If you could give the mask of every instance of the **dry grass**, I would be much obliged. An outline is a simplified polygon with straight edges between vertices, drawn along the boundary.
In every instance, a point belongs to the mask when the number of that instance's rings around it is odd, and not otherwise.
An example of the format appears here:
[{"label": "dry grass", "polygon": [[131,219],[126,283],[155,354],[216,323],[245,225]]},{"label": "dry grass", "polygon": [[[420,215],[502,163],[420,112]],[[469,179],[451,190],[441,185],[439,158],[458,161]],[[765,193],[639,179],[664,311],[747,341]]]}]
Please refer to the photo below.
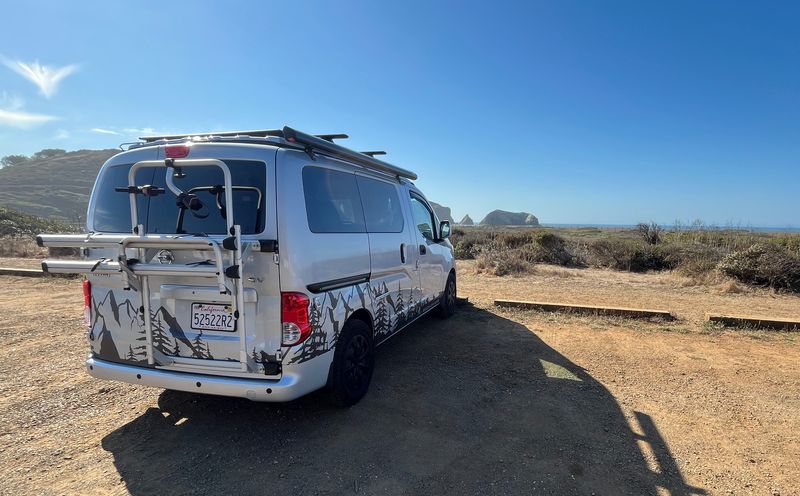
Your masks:
[{"label": "dry grass", "polygon": [[[537,265],[532,273],[506,277],[484,274],[476,277],[475,261],[458,261],[459,293],[482,304],[491,305],[495,299],[517,299],[585,305],[602,305],[615,307],[650,308],[670,311],[678,317],[680,325],[697,332],[702,328],[706,313],[746,314],[790,318],[800,318],[800,295],[745,285],[720,275],[699,285],[697,281],[672,272],[635,273],[593,268],[578,269]],[[544,318],[564,318],[556,314]],[[634,321],[632,326],[640,326]]]},{"label": "dry grass", "polygon": [[0,257],[29,258],[45,258],[47,255],[47,248],[38,247],[35,242],[31,237],[23,236],[6,236],[0,238]]},{"label": "dry grass", "polygon": [[602,230],[598,229],[514,229],[458,228],[454,230],[452,240],[458,260],[476,259],[478,273],[497,275],[521,275],[534,273],[543,264],[565,267],[581,267],[604,268],[628,272],[673,271],[687,278],[686,285],[717,286],[732,277],[742,283],[769,287],[780,290],[800,292],[800,233],[755,233],[731,230],[715,230],[699,228],[687,231],[665,231],[655,224],[643,225],[633,229]]}]

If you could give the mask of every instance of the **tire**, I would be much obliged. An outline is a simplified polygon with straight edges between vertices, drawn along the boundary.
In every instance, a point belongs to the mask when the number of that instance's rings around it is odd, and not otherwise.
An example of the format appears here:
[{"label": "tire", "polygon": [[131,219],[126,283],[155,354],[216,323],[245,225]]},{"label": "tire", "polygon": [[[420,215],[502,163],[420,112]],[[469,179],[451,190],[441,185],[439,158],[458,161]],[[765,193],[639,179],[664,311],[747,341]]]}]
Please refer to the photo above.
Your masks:
[{"label": "tire", "polygon": [[439,306],[437,307],[436,314],[438,318],[448,318],[455,314],[457,289],[455,276],[452,272],[448,278],[443,292],[440,298]]},{"label": "tire", "polygon": [[331,402],[336,406],[347,407],[354,405],[366,394],[370,383],[374,368],[374,353],[371,328],[365,323],[357,319],[352,319],[346,322],[339,336],[335,350],[328,383]]}]

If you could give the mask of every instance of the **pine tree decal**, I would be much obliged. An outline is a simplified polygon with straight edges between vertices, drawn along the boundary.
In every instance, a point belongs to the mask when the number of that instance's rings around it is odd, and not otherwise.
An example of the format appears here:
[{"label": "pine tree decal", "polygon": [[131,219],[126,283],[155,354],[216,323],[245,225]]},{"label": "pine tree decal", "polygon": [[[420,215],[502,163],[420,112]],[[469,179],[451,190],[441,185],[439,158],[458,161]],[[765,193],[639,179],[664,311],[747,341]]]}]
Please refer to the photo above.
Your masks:
[{"label": "pine tree decal", "polygon": [[[166,333],[161,318],[160,314],[156,314],[156,321],[152,323],[153,325],[152,330],[153,348],[165,354],[171,354],[172,342],[171,338]],[[177,340],[176,345],[177,347]]]},{"label": "pine tree decal", "polygon": [[350,306],[350,302],[353,296],[353,290],[351,287],[351,292],[347,299],[348,300],[344,300],[343,304],[345,312],[344,318],[345,322],[354,311],[354,309]]},{"label": "pine tree decal", "polygon": [[377,309],[375,315],[374,323],[376,331],[376,334],[381,335],[388,334],[390,330],[390,322],[389,317],[386,306],[385,300],[381,299],[377,305]]},{"label": "pine tree decal", "polygon": [[129,351],[125,358],[130,361],[137,361],[136,356],[133,351],[132,345],[129,345]]},{"label": "pine tree decal", "polygon": [[319,306],[315,301],[311,308],[309,316],[309,322],[311,329],[311,334],[307,341],[308,346],[307,350],[312,356],[316,356],[319,352],[324,351],[326,342],[326,336],[320,321],[322,315]]},{"label": "pine tree decal", "polygon": [[210,359],[214,359],[210,352],[208,345],[202,338],[203,332],[201,331],[195,338],[192,342],[194,349],[194,358]]}]

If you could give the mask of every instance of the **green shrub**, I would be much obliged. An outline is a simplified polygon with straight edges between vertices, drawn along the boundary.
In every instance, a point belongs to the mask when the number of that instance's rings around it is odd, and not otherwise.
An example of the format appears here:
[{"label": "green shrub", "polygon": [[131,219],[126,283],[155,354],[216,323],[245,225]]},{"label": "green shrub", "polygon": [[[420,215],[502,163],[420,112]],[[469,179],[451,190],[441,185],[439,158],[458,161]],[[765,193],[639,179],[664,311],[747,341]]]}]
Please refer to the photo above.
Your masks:
[{"label": "green shrub", "polygon": [[718,265],[719,270],[729,276],[746,283],[793,291],[800,292],[800,257],[794,254],[786,247],[776,243],[758,243],[746,249],[735,252],[725,257]]}]

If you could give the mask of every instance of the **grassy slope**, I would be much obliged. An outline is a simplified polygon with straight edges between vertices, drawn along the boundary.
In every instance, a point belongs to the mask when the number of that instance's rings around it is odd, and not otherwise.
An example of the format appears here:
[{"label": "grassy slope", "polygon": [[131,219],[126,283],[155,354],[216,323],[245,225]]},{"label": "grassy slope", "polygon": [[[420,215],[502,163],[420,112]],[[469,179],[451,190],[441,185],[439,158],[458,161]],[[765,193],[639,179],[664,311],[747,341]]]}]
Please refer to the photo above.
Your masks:
[{"label": "grassy slope", "polygon": [[0,206],[11,208],[38,216],[75,222],[84,219],[90,192],[101,165],[120,150],[110,149],[106,150],[81,150],[67,153],[52,158],[39,160],[33,159],[25,163],[0,169]]}]

